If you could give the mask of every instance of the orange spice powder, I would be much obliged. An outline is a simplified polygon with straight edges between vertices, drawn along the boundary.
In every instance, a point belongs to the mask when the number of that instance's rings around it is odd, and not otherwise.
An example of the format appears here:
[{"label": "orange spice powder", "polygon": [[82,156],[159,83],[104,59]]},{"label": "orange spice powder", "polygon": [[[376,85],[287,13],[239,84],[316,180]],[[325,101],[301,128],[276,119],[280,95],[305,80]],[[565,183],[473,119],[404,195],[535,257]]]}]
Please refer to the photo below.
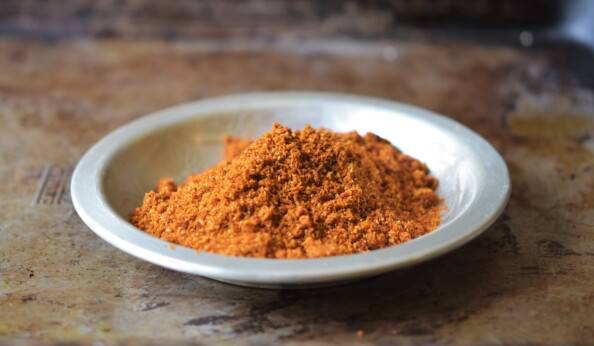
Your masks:
[{"label": "orange spice powder", "polygon": [[271,131],[252,142],[231,137],[225,139],[224,160],[209,170],[189,177],[178,186],[170,179],[159,180],[155,191],[147,192],[142,205],[133,211],[129,220],[137,227],[161,239],[199,250],[227,255],[272,258],[309,258],[357,253],[399,244],[434,230],[440,223],[441,200],[436,193],[437,180],[429,175],[427,167],[419,161],[401,152],[387,141],[371,133],[361,136],[356,133],[338,133],[306,126],[303,130],[293,131],[276,123]]}]

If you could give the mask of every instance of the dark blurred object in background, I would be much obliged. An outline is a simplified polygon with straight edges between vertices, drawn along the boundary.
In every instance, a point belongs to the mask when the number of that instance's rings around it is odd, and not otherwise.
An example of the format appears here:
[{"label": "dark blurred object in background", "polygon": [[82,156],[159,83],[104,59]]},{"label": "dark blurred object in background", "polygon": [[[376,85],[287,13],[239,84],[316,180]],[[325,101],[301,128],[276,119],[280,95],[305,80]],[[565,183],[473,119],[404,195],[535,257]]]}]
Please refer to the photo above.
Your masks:
[{"label": "dark blurred object in background", "polygon": [[565,15],[578,4],[594,6],[594,2],[587,0],[480,0],[471,1],[443,0],[318,1],[314,0],[273,1],[255,0],[240,1],[228,0],[181,0],[173,1],[151,0],[76,0],[54,1],[30,0],[5,0],[0,3],[0,33],[7,34],[36,35],[52,37],[67,35],[128,36],[167,36],[186,37],[219,36],[256,33],[272,35],[290,31],[306,34],[331,34],[387,35],[396,33],[400,27],[428,26],[432,27],[453,26],[461,27],[468,26],[507,29],[511,27],[536,28],[559,26],[565,19]]},{"label": "dark blurred object in background", "polygon": [[240,1],[232,0],[181,0],[173,1],[151,0],[75,0],[53,1],[31,0],[2,0],[0,4],[0,36],[51,40],[75,37],[182,40],[213,39],[238,39],[249,38],[269,42],[276,38],[300,38],[341,37],[371,39],[394,38],[413,40],[450,38],[472,40],[482,43],[510,44],[526,48],[555,47],[562,51],[562,60],[577,71],[584,84],[594,85],[594,70],[590,65],[594,43],[594,0],[423,0],[327,1],[305,0],[277,1],[253,0]]},{"label": "dark blurred object in background", "polygon": [[560,20],[564,4],[570,1],[554,0],[483,0],[467,1],[445,0],[399,0],[389,2],[394,9],[395,17],[410,23],[434,26],[446,24],[453,25],[469,25],[502,27],[511,26],[548,26],[553,25]]}]

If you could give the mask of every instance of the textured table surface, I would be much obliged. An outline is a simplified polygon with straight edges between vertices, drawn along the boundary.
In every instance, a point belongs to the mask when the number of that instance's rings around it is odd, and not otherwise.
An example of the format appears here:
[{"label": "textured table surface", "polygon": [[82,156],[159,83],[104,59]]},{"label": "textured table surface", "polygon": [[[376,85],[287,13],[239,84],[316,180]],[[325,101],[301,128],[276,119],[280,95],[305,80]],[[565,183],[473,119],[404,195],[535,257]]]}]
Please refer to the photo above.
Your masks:
[{"label": "textured table surface", "polygon": [[[538,51],[457,43],[410,43],[394,41],[313,40],[174,42],[106,40],[24,41],[0,40],[0,344],[18,340],[23,343],[114,341],[135,344],[224,342],[244,344],[307,343],[417,344],[522,343],[586,343],[594,341],[594,92],[579,86],[554,47]],[[68,185],[71,170],[86,149],[111,130],[143,114],[181,102],[234,92],[290,89],[327,90],[371,95],[411,103],[451,116],[482,134],[497,147],[508,163],[514,190],[504,215],[478,239],[447,255],[404,272],[397,272],[342,287],[297,291],[279,291],[241,288],[159,268],[120,252],[93,234],[81,221],[70,204]]]}]

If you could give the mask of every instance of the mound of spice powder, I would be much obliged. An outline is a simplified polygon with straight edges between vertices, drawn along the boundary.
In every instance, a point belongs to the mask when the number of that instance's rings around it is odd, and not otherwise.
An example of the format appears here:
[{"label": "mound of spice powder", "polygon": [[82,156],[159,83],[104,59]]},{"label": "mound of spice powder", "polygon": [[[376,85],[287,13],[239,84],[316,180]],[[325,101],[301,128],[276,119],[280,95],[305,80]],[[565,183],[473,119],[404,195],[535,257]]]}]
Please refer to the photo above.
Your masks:
[{"label": "mound of spice powder", "polygon": [[356,133],[338,133],[306,126],[303,130],[293,131],[276,123],[271,131],[252,142],[235,138],[226,138],[225,160],[207,171],[193,175],[178,186],[170,179],[159,180],[156,190],[146,193],[142,206],[134,210],[130,218],[134,225],[159,238],[203,251],[227,255],[274,258],[308,258],[358,253],[403,243],[435,229],[440,221],[441,200],[435,192],[437,180],[428,174],[428,169],[423,163],[401,152],[387,141],[371,133],[361,136]]}]

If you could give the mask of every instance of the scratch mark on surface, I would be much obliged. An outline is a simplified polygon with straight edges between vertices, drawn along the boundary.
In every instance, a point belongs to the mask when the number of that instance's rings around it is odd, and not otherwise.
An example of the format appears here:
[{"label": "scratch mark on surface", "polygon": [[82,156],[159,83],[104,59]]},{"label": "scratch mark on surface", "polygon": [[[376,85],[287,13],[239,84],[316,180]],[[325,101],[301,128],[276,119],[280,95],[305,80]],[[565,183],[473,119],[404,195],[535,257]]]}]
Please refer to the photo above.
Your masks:
[{"label": "scratch mark on surface", "polygon": [[238,319],[238,316],[218,315],[213,315],[209,316],[195,318],[187,321],[184,325],[191,326],[214,325],[219,325],[224,323],[230,321]]},{"label": "scratch mark on surface", "polygon": [[61,202],[65,187],[68,182],[72,172],[72,168],[68,167],[70,168],[67,168],[63,169],[58,187],[53,199],[52,203],[56,204],[60,204]]},{"label": "scratch mark on surface", "polygon": [[153,303],[148,303],[140,310],[143,311],[150,311],[166,306],[171,304],[168,302],[151,302]]},{"label": "scratch mark on surface", "polygon": [[50,165],[46,165],[44,169],[40,180],[39,185],[34,198],[32,201],[32,205],[40,204],[43,193],[47,184],[50,173],[52,166]]}]

